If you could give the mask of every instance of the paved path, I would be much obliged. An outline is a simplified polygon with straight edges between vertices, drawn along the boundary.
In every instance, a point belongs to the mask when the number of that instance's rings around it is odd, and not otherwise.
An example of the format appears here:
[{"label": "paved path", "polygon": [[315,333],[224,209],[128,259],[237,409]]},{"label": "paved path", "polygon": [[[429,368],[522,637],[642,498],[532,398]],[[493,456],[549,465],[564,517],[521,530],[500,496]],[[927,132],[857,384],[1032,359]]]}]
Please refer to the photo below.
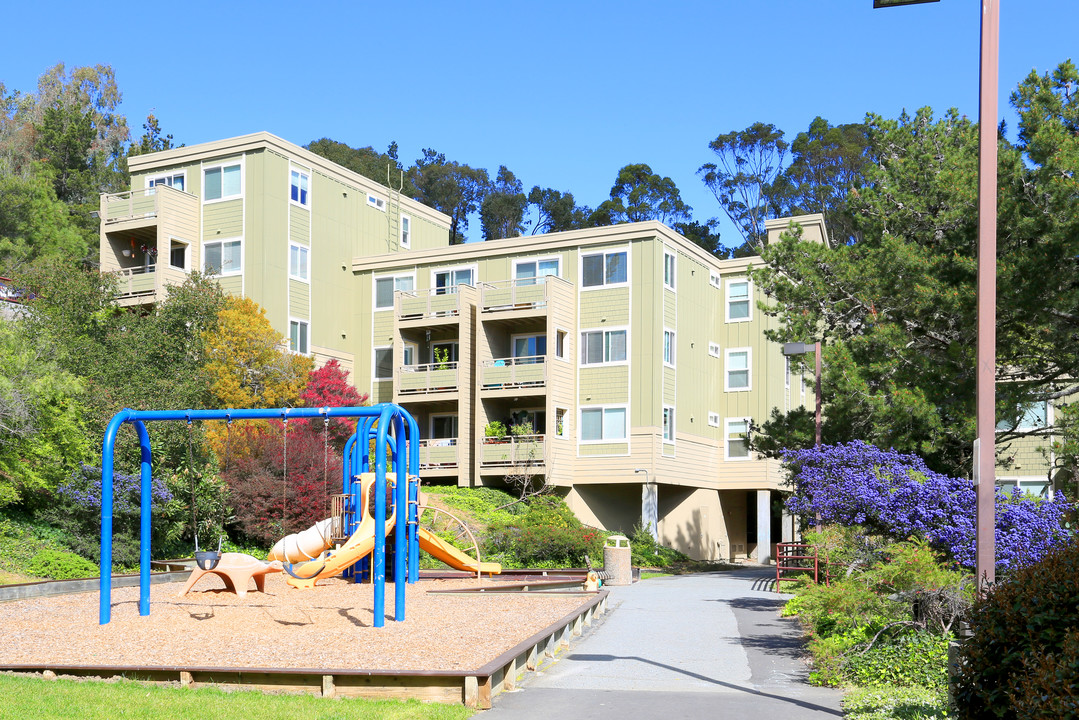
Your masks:
[{"label": "paved path", "polygon": [[784,597],[768,590],[775,572],[764,568],[745,568],[736,571],[649,579],[628,587],[611,588],[610,611],[563,656],[523,681],[517,690],[499,695],[483,720],[565,717],[577,719],[677,718],[751,718],[755,720],[808,720],[841,718],[839,691],[808,686],[797,623],[777,616]]}]

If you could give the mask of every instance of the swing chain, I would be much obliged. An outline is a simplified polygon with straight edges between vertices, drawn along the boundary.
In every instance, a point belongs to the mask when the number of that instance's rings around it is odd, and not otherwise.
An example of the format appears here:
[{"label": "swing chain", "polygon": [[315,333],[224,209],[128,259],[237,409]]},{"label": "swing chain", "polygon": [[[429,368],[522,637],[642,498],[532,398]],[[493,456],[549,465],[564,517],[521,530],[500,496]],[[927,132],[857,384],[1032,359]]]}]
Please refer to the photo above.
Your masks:
[{"label": "swing chain", "polygon": [[283,460],[282,483],[282,499],[283,497],[281,532],[285,534],[286,520],[287,496],[287,464],[288,456],[287,452],[288,444],[288,419],[287,410],[283,417]]},{"label": "swing chain", "polygon": [[[328,457],[329,450],[328,445],[329,412],[324,415],[324,447],[323,452],[324,464],[322,484],[322,494],[329,503],[329,498],[327,494]],[[332,511],[332,502],[331,509]]]},{"label": "swing chain", "polygon": [[197,509],[195,474],[193,459],[193,426],[191,416],[186,416],[187,423],[188,437],[187,449],[188,453],[188,471],[190,479],[192,519],[192,529],[196,545],[198,540]]}]

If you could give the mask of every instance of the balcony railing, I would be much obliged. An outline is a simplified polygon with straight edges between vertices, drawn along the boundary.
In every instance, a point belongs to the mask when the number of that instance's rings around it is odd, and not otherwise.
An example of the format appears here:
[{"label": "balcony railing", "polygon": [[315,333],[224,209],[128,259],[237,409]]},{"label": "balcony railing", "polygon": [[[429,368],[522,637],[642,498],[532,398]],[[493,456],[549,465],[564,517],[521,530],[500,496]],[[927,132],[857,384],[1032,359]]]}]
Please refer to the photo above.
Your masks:
[{"label": "balcony railing", "polygon": [[419,461],[421,469],[451,469],[459,467],[459,460],[457,438],[434,438],[419,441]]},{"label": "balcony railing", "polygon": [[549,284],[546,277],[537,278],[522,278],[514,280],[481,284],[481,306],[482,312],[494,312],[517,309],[536,309],[545,307],[550,297]]},{"label": "balcony railing", "polygon": [[152,187],[151,189],[108,194],[104,196],[102,222],[107,223],[125,221],[137,218],[149,218],[156,217],[158,213],[157,194]]},{"label": "balcony railing", "polygon": [[450,317],[457,317],[460,313],[461,297],[459,293],[455,292],[455,288],[437,288],[432,290],[410,291],[398,291],[395,295],[396,310],[399,320],[411,320]]},{"label": "balcony railing", "polygon": [[545,435],[520,435],[501,438],[486,437],[482,440],[480,461],[481,467],[507,467],[512,471],[537,472],[545,463]]},{"label": "balcony railing", "polygon": [[117,272],[121,296],[149,294],[154,292],[156,288],[156,265],[151,264],[146,266],[124,269]]},{"label": "balcony railing", "polygon": [[458,368],[458,362],[442,362],[422,365],[409,365],[399,366],[397,376],[397,392],[402,395],[413,394],[425,394],[456,391],[459,385]]},{"label": "balcony railing", "polygon": [[481,389],[487,390],[545,386],[547,382],[547,370],[546,355],[536,355],[511,358],[503,358],[485,361],[481,362]]}]

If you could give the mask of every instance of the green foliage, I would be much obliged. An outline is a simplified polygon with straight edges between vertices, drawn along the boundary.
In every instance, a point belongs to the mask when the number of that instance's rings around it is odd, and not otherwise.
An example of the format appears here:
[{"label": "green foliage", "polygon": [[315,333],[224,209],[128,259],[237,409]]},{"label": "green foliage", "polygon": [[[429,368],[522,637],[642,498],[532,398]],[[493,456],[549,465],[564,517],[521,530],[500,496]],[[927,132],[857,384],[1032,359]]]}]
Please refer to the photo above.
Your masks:
[{"label": "green foliage", "polygon": [[523,219],[528,200],[523,191],[523,185],[507,167],[501,165],[497,175],[479,208],[483,240],[493,240],[520,236],[523,231]]},{"label": "green foliage", "polygon": [[524,510],[515,503],[516,498],[501,490],[489,487],[461,488],[450,486],[423,486],[423,492],[437,497],[440,503],[452,510],[456,509],[464,511],[478,523],[484,525],[495,522],[505,522],[513,519],[517,512]]},{"label": "green foliage", "polygon": [[489,189],[489,178],[486,169],[472,167],[455,161],[448,161],[443,153],[428,148],[423,150],[423,155],[409,171],[409,177],[417,190],[415,199],[451,217],[450,244],[460,244],[466,241],[465,233],[468,227],[469,215],[478,210]]},{"label": "green foliage", "polygon": [[946,690],[938,688],[904,687],[889,687],[887,688],[853,688],[845,695],[842,702],[844,717],[848,720],[946,720],[951,716],[948,711],[947,694]]},{"label": "green foliage", "polygon": [[584,556],[597,557],[602,553],[604,535],[596,529],[584,527],[562,500],[548,496],[536,496],[528,502],[523,512],[510,521],[494,522],[488,526],[483,542],[484,556],[512,567],[581,567],[584,563]]},{"label": "green foliage", "polygon": [[678,188],[670,177],[663,177],[656,173],[646,164],[633,164],[622,167],[610,192],[610,199],[602,203],[592,215],[596,225],[606,225],[629,222],[656,220],[670,225],[678,221],[688,221],[692,209],[682,201]]},{"label": "green foliage", "polygon": [[507,429],[504,423],[500,421],[489,421],[484,429],[485,437],[497,438],[501,439],[506,437],[507,433]]},{"label": "green foliage", "polygon": [[26,567],[28,573],[35,576],[59,580],[97,577],[100,573],[97,565],[71,552],[47,549],[38,551],[29,562]]},{"label": "green foliage", "polygon": [[409,175],[404,169],[398,158],[398,147],[396,142],[391,142],[386,153],[379,153],[371,147],[355,148],[328,138],[323,138],[309,143],[304,148],[333,162],[381,184],[398,188],[404,172],[402,194],[409,197],[415,197],[418,192]]},{"label": "green foliage", "polygon": [[4,275],[13,275],[23,265],[43,257],[63,257],[69,262],[77,261],[86,255],[87,247],[79,228],[72,222],[67,205],[57,198],[49,173],[38,163],[34,163],[24,175],[0,175],[0,206],[5,210],[0,216],[0,264]]},{"label": "green foliage", "polygon": [[[0,515],[0,571],[24,576],[39,577],[31,568],[31,564],[38,555],[51,553],[56,554],[64,554],[70,551],[65,534],[37,519],[32,519],[23,513],[11,512],[6,515]],[[97,575],[96,570],[89,575]]]},{"label": "green foliage", "polygon": [[945,688],[947,684],[947,656],[951,635],[938,635],[923,631],[900,636],[891,642],[878,644],[865,652],[855,652],[846,657],[843,672],[843,678],[860,686],[915,686]]},{"label": "green foliage", "polygon": [[1079,545],[1074,544],[1052,553],[1040,562],[1025,567],[993,587],[985,598],[975,604],[970,620],[973,636],[964,642],[955,681],[955,698],[960,718],[1003,718],[1074,717],[1077,709],[1075,689],[1079,684],[1079,592]]},{"label": "green foliage", "polygon": [[631,560],[632,565],[640,567],[653,567],[660,568],[667,567],[675,563],[688,562],[690,558],[684,554],[674,549],[660,545],[643,525],[637,525],[630,534]]},{"label": "green foliage", "polygon": [[0,679],[0,697],[4,698],[4,717],[56,720],[76,718],[83,720],[111,720],[119,715],[132,720],[157,720],[164,718],[256,718],[262,720],[446,720],[464,720],[473,714],[474,710],[459,705],[393,700],[372,700],[341,698],[332,701],[304,695],[275,695],[246,691],[228,691],[211,687],[195,689],[145,685],[134,681],[100,682],[63,679],[48,681],[37,678],[2,675]]},{"label": "green foliage", "polygon": [[560,232],[591,227],[592,209],[586,206],[578,206],[571,192],[563,193],[553,189],[534,186],[527,197],[528,204],[535,207],[536,220],[531,229],[531,234]]}]

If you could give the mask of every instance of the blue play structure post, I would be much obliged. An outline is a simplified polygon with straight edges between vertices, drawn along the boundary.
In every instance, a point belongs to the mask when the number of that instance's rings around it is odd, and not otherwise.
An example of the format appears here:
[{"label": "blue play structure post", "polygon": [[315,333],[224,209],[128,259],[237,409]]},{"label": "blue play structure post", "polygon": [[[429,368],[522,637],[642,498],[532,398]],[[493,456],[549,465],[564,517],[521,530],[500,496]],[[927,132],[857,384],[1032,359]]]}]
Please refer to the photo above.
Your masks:
[{"label": "blue play structure post", "polygon": [[140,446],[140,615],[149,615],[152,501],[152,453],[147,423],[157,421],[276,419],[282,420],[337,417],[357,419],[357,429],[346,445],[342,462],[342,491],[351,496],[351,533],[355,528],[356,512],[367,499],[358,497],[360,484],[351,481],[354,476],[370,469],[369,444],[372,437],[376,440],[375,465],[375,532],[372,575],[374,586],[374,626],[381,627],[385,624],[386,502],[387,447],[391,446],[398,479],[394,496],[397,523],[395,539],[395,620],[404,621],[404,583],[415,582],[418,557],[415,528],[407,522],[414,516],[414,483],[410,482],[410,475],[418,475],[418,426],[414,418],[398,405],[386,403],[368,407],[139,411],[124,408],[109,421],[102,444],[101,545],[99,622],[106,625],[111,619],[111,589],[115,443],[118,432],[125,423],[131,423],[137,434]]}]

